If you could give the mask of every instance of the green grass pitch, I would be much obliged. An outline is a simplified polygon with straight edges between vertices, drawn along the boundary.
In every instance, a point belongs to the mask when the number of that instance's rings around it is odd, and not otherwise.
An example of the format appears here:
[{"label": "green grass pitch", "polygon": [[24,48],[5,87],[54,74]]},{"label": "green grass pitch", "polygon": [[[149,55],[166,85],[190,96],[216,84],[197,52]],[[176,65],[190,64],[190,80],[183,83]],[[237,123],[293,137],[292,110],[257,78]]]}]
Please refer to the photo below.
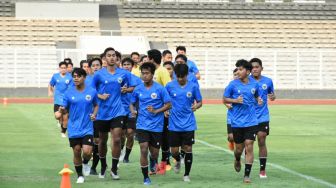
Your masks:
[{"label": "green grass pitch", "polygon": [[[244,185],[242,181],[243,171],[236,173],[233,168],[233,155],[218,148],[210,147],[198,142],[194,145],[194,160],[191,175],[191,183],[186,183],[182,181],[184,166],[180,174],[175,174],[172,170],[164,176],[151,177],[152,183],[151,187],[226,187],[328,187],[318,182],[319,180],[329,182],[329,186],[336,186],[336,165],[335,161],[336,151],[336,106],[291,106],[271,106],[271,133],[267,140],[269,153],[268,162],[278,165],[304,175],[316,178],[311,180],[287,172],[269,165],[267,169],[268,179],[262,180],[258,177],[259,165],[258,161],[254,163],[251,175],[252,185]],[[23,188],[48,188],[59,187],[61,177],[57,174],[62,168],[64,163],[68,163],[73,171],[72,152],[68,144],[68,139],[62,138],[53,116],[51,104],[11,104],[6,107],[0,105],[0,187]],[[195,138],[227,150],[226,131],[226,108],[222,105],[205,105],[197,113],[198,130]],[[139,163],[139,147],[136,142],[130,157],[131,163],[127,164],[121,163],[119,173],[122,180],[114,181],[108,175],[103,181],[95,176],[89,176],[83,185],[75,185],[76,175],[72,175],[72,187],[90,188],[109,187],[117,188],[142,187],[142,176]],[[255,159],[258,159],[258,148],[255,142]],[[111,167],[111,156],[109,148],[108,155],[108,163]]]}]

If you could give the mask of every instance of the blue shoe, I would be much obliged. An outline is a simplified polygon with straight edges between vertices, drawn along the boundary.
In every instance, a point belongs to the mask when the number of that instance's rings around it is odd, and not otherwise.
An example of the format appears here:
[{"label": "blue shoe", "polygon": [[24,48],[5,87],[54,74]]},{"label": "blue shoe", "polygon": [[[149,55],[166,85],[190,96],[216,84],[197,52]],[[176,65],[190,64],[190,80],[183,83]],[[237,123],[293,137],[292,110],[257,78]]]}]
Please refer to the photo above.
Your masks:
[{"label": "blue shoe", "polygon": [[145,180],[144,178],[144,185],[150,185],[151,183],[151,182],[150,178],[146,178]]}]

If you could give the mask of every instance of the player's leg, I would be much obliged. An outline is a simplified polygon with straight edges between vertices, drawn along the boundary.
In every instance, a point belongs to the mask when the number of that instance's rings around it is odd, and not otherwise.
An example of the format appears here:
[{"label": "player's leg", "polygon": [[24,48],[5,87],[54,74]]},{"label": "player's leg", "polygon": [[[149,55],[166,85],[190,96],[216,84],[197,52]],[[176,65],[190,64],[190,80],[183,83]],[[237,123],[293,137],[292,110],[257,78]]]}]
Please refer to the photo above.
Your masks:
[{"label": "player's leg", "polygon": [[127,131],[127,135],[126,133],[127,138],[126,147],[124,159],[123,158],[124,163],[128,163],[129,161],[129,156],[132,150],[132,149],[134,142],[134,130],[136,129],[132,128],[128,128]]},{"label": "player's leg", "polygon": [[90,175],[90,171],[91,167],[90,168],[89,164],[88,164],[92,156],[92,149],[93,141],[93,137],[92,135],[88,135],[84,137],[82,141],[82,146],[83,168],[83,172],[85,176],[86,176]]},{"label": "player's leg", "polygon": [[136,130],[140,147],[140,164],[142,172],[144,179],[144,183],[145,185],[149,185],[151,182],[149,177],[148,168],[148,156],[149,144],[150,136],[148,131],[140,130]]},{"label": "player's leg", "polygon": [[244,141],[243,128],[232,128],[233,138],[235,143],[234,156],[235,160],[234,161],[234,168],[236,172],[240,172],[241,168],[241,156],[243,152],[244,148]]},{"label": "player's leg", "polygon": [[150,132],[149,148],[150,154],[150,158],[155,162],[155,166],[150,166],[151,175],[152,174],[156,174],[159,169],[158,168],[158,158],[161,144],[162,140],[162,132]]},{"label": "player's leg", "polygon": [[175,173],[179,173],[181,166],[181,159],[180,148],[182,144],[182,142],[179,132],[169,131],[169,138],[170,151],[172,156],[175,160],[176,162],[174,168]]},{"label": "player's leg", "polygon": [[260,178],[267,178],[266,171],[265,172],[266,167],[267,157],[267,151],[266,140],[267,136],[269,133],[269,122],[263,122],[265,123],[261,123],[258,127],[259,127],[258,135],[257,133],[258,140],[259,152],[260,170]]},{"label": "player's leg", "polygon": [[124,149],[126,142],[127,134],[127,130],[128,118],[125,116],[123,120],[122,132],[121,137],[121,153],[119,159],[119,161],[122,161],[124,159],[125,153]]},{"label": "player's leg", "polygon": [[118,167],[119,159],[121,152],[121,138],[123,130],[122,129],[123,125],[124,117],[117,117],[111,121],[110,130],[112,141],[111,147],[112,155],[112,162],[111,175],[114,180],[119,180],[120,178],[117,173]]},{"label": "player's leg", "polygon": [[186,182],[190,182],[189,174],[192,166],[193,159],[192,146],[194,143],[194,131],[190,131],[186,132],[183,132],[182,135],[182,147],[186,153],[185,156],[185,173],[183,179]]},{"label": "player's leg", "polygon": [[93,122],[94,130],[93,147],[93,153],[92,151],[93,159],[92,164],[90,172],[91,175],[98,175],[97,170],[96,172],[96,168],[99,162],[99,149],[98,151],[99,145],[99,132],[96,121]]},{"label": "player's leg", "polygon": [[98,119],[97,124],[99,132],[99,146],[98,148],[99,156],[101,164],[101,172],[99,176],[99,178],[103,178],[105,177],[105,173],[107,166],[106,157],[107,151],[107,147],[108,133],[110,128],[109,121],[105,121],[99,120]]},{"label": "player's leg", "polygon": [[170,156],[169,147],[169,138],[168,131],[168,118],[165,117],[164,122],[164,126],[162,134],[162,143],[161,147],[162,153],[162,157],[161,161],[159,165],[159,169],[158,174],[165,174],[166,170],[166,167],[169,161],[169,154]]},{"label": "player's leg", "polygon": [[77,183],[84,183],[83,167],[82,163],[81,152],[81,145],[78,139],[69,139],[70,141],[70,146],[72,147],[73,151],[73,160],[76,172],[78,177],[77,179]]},{"label": "player's leg", "polygon": [[62,124],[61,122],[62,135],[64,138],[67,129],[68,119],[69,114],[67,112],[66,114],[62,114],[61,120]]},{"label": "player's leg", "polygon": [[250,174],[252,167],[253,161],[254,159],[253,146],[255,139],[257,131],[258,126],[251,126],[253,127],[248,127],[244,128],[244,142],[246,154],[245,157],[245,166],[244,179],[244,183],[249,183],[251,182],[250,178]]}]

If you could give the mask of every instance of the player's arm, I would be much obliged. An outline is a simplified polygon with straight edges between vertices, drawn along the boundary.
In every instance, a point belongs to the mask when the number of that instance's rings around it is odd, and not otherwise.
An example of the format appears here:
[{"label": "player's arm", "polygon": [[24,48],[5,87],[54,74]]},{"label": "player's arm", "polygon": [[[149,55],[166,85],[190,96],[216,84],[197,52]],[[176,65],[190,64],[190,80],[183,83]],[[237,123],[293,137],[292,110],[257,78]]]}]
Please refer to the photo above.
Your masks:
[{"label": "player's arm", "polygon": [[232,98],[234,90],[234,86],[230,83],[225,90],[223,96],[223,102],[225,103],[229,103],[234,104],[232,103],[239,104],[243,104],[243,96],[241,95],[237,98]]},{"label": "player's arm", "polygon": [[162,107],[158,109],[154,109],[153,106],[148,106],[147,109],[149,112],[156,114],[169,110],[171,107],[171,102],[166,102],[168,103],[165,103]]},{"label": "player's arm", "polygon": [[132,117],[134,117],[134,119],[137,115],[136,107],[134,105],[138,100],[137,90],[135,90],[132,94],[129,107]]},{"label": "player's arm", "polygon": [[193,89],[195,99],[193,99],[197,102],[194,102],[194,103],[191,108],[192,108],[192,111],[196,111],[198,109],[202,107],[202,97],[199,87],[195,85],[195,87]]},{"label": "player's arm", "polygon": [[195,75],[197,79],[198,80],[202,79],[201,78],[200,72],[197,72]]},{"label": "player's arm", "polygon": [[261,106],[263,103],[263,98],[262,100],[261,95],[263,91],[262,90],[262,86],[261,88],[259,84],[256,84],[255,90],[255,94],[254,95],[256,99],[259,106]]},{"label": "player's arm", "polygon": [[91,114],[90,115],[91,120],[94,121],[96,118],[99,107],[97,103],[96,105],[95,103],[93,113]]},{"label": "player's arm", "polygon": [[195,111],[200,108],[202,107],[202,101],[199,101],[195,103],[192,105],[192,110]]},{"label": "player's arm", "polygon": [[105,100],[111,95],[109,94],[103,93],[105,94],[99,94],[97,95],[99,99],[104,100]]},{"label": "player's arm", "polygon": [[271,80],[270,87],[268,89],[268,98],[272,101],[274,101],[276,98],[276,96],[274,92],[273,82]]},{"label": "player's arm", "polygon": [[121,88],[121,92],[124,93],[129,93],[133,92],[133,91],[135,87],[128,87],[124,86]]},{"label": "player's arm", "polygon": [[48,96],[51,97],[53,96],[54,91],[54,87],[49,84],[48,87]]},{"label": "player's arm", "polygon": [[133,118],[135,118],[137,114],[136,108],[135,107],[133,103],[130,103],[129,108],[131,112]]}]

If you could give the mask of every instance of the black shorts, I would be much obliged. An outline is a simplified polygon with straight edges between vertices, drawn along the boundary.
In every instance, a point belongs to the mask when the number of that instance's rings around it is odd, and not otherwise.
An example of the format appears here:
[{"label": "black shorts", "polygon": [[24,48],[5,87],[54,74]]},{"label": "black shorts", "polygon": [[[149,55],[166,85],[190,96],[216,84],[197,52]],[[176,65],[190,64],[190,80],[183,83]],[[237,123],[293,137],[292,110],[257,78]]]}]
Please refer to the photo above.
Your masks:
[{"label": "black shorts", "polygon": [[132,118],[125,116],[124,117],[124,123],[122,128],[125,129],[134,129],[135,131],[136,127],[136,118]]},{"label": "black shorts", "polygon": [[260,124],[259,122],[258,129],[259,127],[258,131],[259,133],[259,131],[267,133],[267,135],[269,135],[270,127],[269,126],[269,122],[261,122]]},{"label": "black shorts", "polygon": [[99,138],[99,131],[97,121],[93,121],[94,134],[93,137],[95,138]]},{"label": "black shorts", "polygon": [[179,147],[185,145],[193,145],[195,143],[194,134],[195,136],[194,131],[177,132],[173,131],[169,131],[169,143],[170,147]]},{"label": "black shorts", "polygon": [[91,135],[86,135],[86,136],[78,138],[69,138],[70,146],[71,147],[73,147],[77,145],[83,146],[81,145],[87,145],[92,146],[93,144],[93,136]]},{"label": "black shorts", "polygon": [[103,133],[110,132],[111,129],[118,128],[122,128],[124,123],[124,116],[119,116],[110,120],[96,120],[97,127],[99,132],[105,132]]},{"label": "black shorts", "polygon": [[231,124],[227,124],[227,134],[231,134],[232,132]]},{"label": "black shorts", "polygon": [[148,142],[150,146],[154,147],[155,148],[160,149],[160,147],[162,139],[162,132],[153,132],[140,129],[138,129],[137,128],[136,133],[138,140],[139,144],[141,143]]},{"label": "black shorts", "polygon": [[256,135],[258,131],[258,127],[257,125],[255,126],[239,128],[232,127],[233,136],[234,140],[235,143],[238,144],[244,143],[245,140],[251,140],[255,141]]},{"label": "black shorts", "polygon": [[54,104],[54,113],[58,111],[60,106],[62,105]]}]

